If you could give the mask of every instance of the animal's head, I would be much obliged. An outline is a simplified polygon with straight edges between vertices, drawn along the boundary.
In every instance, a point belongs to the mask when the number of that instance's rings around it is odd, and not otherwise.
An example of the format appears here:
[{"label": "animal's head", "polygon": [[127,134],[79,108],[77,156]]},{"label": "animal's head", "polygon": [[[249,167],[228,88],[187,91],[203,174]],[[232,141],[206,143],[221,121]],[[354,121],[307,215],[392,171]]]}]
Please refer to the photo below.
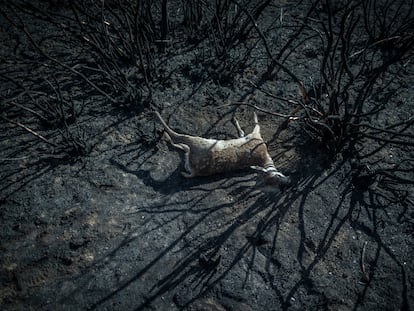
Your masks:
[{"label": "animal's head", "polygon": [[264,168],[259,166],[251,166],[251,168],[258,172],[261,179],[258,183],[258,186],[261,188],[272,189],[277,190],[277,187],[278,188],[290,185],[291,181],[289,177],[276,170],[276,169],[272,167],[268,168]]}]

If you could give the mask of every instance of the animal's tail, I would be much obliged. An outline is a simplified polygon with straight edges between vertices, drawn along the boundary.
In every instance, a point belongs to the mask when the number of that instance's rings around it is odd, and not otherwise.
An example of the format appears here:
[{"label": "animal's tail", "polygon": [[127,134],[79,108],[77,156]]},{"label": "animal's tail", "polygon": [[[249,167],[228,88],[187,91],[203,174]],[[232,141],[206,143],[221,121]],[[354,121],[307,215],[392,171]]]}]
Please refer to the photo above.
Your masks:
[{"label": "animal's tail", "polygon": [[153,111],[153,112],[157,117],[164,127],[167,133],[173,136],[179,136],[179,134],[177,133],[168,126],[168,125],[157,111]]}]

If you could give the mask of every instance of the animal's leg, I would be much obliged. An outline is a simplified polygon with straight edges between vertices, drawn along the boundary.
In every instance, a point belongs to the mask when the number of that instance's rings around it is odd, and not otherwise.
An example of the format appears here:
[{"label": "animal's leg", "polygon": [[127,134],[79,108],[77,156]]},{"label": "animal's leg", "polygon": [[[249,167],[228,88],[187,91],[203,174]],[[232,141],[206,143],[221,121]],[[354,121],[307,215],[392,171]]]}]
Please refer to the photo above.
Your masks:
[{"label": "animal's leg", "polygon": [[174,147],[183,151],[184,151],[184,166],[187,171],[188,172],[181,172],[182,176],[189,178],[194,177],[195,175],[190,166],[189,159],[190,151],[190,147],[187,145],[183,143],[174,143],[170,136],[167,132],[164,132],[164,137],[165,135],[166,140],[168,140],[170,144]]},{"label": "animal's leg", "polygon": [[164,132],[164,136],[167,141],[174,147],[183,151],[186,152],[186,151],[185,147],[182,146],[188,146],[186,145],[181,143],[177,144],[172,141],[174,140],[172,140],[170,135],[166,132]]},{"label": "animal's leg", "polygon": [[242,130],[238,121],[236,118],[233,118],[233,123],[236,128],[238,132],[239,137],[244,137],[245,135],[244,131]]},{"label": "animal's leg", "polygon": [[253,135],[260,135],[260,126],[258,120],[257,114],[254,111],[254,120],[255,126],[253,130]]},{"label": "animal's leg", "polygon": [[181,172],[182,176],[189,178],[194,177],[195,175],[190,165],[189,157],[190,155],[190,150],[191,150],[189,146],[185,144],[178,144],[183,151],[184,149],[184,164],[185,170],[188,172]]}]

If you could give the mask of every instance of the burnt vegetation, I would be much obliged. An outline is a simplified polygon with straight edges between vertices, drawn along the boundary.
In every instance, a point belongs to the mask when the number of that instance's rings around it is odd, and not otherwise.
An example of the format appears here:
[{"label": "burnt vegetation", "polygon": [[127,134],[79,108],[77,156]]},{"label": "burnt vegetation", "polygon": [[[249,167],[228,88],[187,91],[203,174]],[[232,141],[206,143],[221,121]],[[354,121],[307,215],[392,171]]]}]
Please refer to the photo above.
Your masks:
[{"label": "burnt vegetation", "polygon": [[[326,259],[333,244],[338,245],[337,253],[325,261],[344,269],[342,290],[353,291],[354,298],[334,303],[365,309],[364,300],[374,285],[385,291],[391,278],[401,292],[384,302],[389,309],[401,297],[401,310],[408,310],[411,284],[408,274],[412,269],[401,254],[412,246],[413,212],[414,122],[412,97],[414,74],[414,0],[316,0],[312,1],[228,0],[101,0],[57,1],[7,0],[0,3],[0,36],[4,38],[0,52],[0,146],[4,146],[0,156],[7,182],[0,189],[8,194],[0,198],[0,217],[11,214],[6,236],[24,238],[25,223],[19,219],[24,216],[30,230],[33,221],[29,217],[32,206],[25,202],[19,215],[13,213],[14,196],[42,177],[53,185],[38,197],[58,191],[71,198],[46,204],[44,209],[59,204],[88,209],[93,196],[105,198],[107,205],[94,206],[97,215],[109,206],[115,207],[126,225],[113,236],[133,232],[110,256],[137,238],[136,231],[150,235],[165,229],[158,237],[165,243],[156,250],[148,243],[154,259],[139,272],[119,273],[120,292],[136,281],[185,239],[183,250],[191,253],[159,281],[160,286],[144,299],[143,308],[175,288],[174,304],[183,309],[192,303],[179,287],[194,276],[202,289],[191,294],[192,300],[202,297],[230,273],[251,249],[258,250],[267,261],[266,272],[258,273],[266,287],[271,287],[283,310],[288,309],[303,289],[306,297],[318,294],[317,308],[329,308],[330,298],[316,291],[314,268]],[[152,178],[152,167],[174,165],[156,157],[159,139],[148,111],[181,111],[180,102],[192,101],[186,125],[178,124],[178,129],[194,134],[192,126],[197,123],[196,112],[205,113],[207,124],[210,116],[245,112],[244,107],[260,112],[264,129],[269,127],[278,145],[281,131],[288,137],[282,149],[294,149],[294,160],[290,161],[293,184],[274,197],[251,192],[251,186],[238,186],[236,181],[215,179],[206,186],[204,180],[183,180],[174,175],[160,181]],[[365,241],[360,258],[363,290],[354,285],[355,266],[347,256],[355,232],[378,246],[375,255],[365,256],[370,250]],[[298,244],[297,257],[278,257],[280,239],[291,234]],[[18,265],[7,264],[2,282],[20,291]],[[71,242],[69,249],[74,252],[96,242],[98,253],[103,242],[98,233],[90,233],[93,238]],[[53,167],[63,168],[68,162],[76,168],[66,185],[65,176],[54,179]],[[89,297],[92,310],[111,300],[116,293],[103,294],[100,288],[97,297]],[[240,247],[236,231],[255,220],[257,225]],[[61,260],[68,266],[92,267],[92,280],[101,270],[81,260],[74,262],[69,255]],[[168,230],[184,218],[177,240],[167,247]],[[391,238],[404,236],[408,241],[387,240],[386,225],[396,232],[403,227],[405,231]],[[66,213],[60,225],[50,221],[47,226],[72,230],[73,225]],[[234,258],[222,250],[227,240],[236,236],[237,243],[228,243],[236,249]],[[293,205],[298,209],[283,233],[278,235]],[[256,255],[252,255],[243,289],[253,271]],[[83,211],[78,218],[91,220],[85,227],[92,229],[98,216],[84,217]],[[19,294],[4,294],[0,302],[11,303]],[[310,209],[306,204],[314,190],[318,191]],[[209,234],[191,234],[205,225]],[[295,273],[298,281],[279,281]],[[204,216],[219,223],[213,230]],[[155,229],[139,231],[148,224],[155,223]],[[324,286],[334,287],[330,273]],[[131,121],[119,131],[115,127],[126,120]],[[44,219],[35,220],[36,228],[42,228]],[[387,257],[387,265],[381,267],[382,256]],[[163,168],[154,175],[162,175],[169,169]],[[226,264],[223,275],[215,274]],[[135,215],[130,211],[142,204]],[[89,290],[89,278],[83,287]],[[134,260],[133,267],[143,264]],[[103,162],[109,165],[100,171]]]},{"label": "burnt vegetation", "polygon": [[[406,148],[413,147],[413,117],[409,115],[402,116],[393,123],[382,124],[374,121],[393,111],[391,100],[396,98],[404,85],[404,76],[412,74],[411,69],[414,42],[413,1],[315,1],[306,6],[299,2],[289,2],[282,6],[269,1],[241,1],[231,0],[209,1],[84,1],[52,1],[8,1],[1,6],[2,28],[7,31],[15,49],[4,50],[3,65],[14,64],[13,58],[28,66],[31,72],[21,66],[2,66],[0,77],[3,85],[2,92],[1,119],[5,126],[16,126],[37,139],[43,145],[39,153],[67,159],[88,154],[92,147],[90,137],[97,133],[87,133],[82,125],[87,118],[93,101],[99,101],[108,111],[113,107],[136,113],[160,107],[152,95],[168,86],[174,72],[168,65],[170,58],[192,48],[195,56],[180,67],[181,72],[193,82],[212,81],[219,85],[231,87],[247,68],[253,68],[258,59],[257,52],[261,50],[263,67],[254,69],[260,80],[249,85],[259,91],[261,82],[283,78],[297,85],[300,95],[294,98],[281,94],[267,94],[272,100],[284,103],[270,110],[274,116],[287,117],[285,125],[292,120],[301,125],[302,132],[333,158],[339,153],[363,165],[369,165],[363,159],[390,145]],[[296,5],[301,5],[305,8],[301,15],[285,23],[282,12]],[[387,171],[405,170],[405,163],[412,166],[412,158],[407,158],[392,167],[376,169],[389,178]],[[296,67],[307,59],[312,59],[316,71],[311,76]],[[269,11],[279,14],[265,24],[263,16]],[[364,148],[367,143],[377,145],[375,151]]]},{"label": "burnt vegetation", "polygon": [[[399,1],[397,5],[390,1],[349,1],[339,4],[333,1],[315,1],[294,25],[284,25],[280,19],[265,27],[260,24],[262,14],[271,7],[282,10],[270,1],[241,1],[229,0],[205,2],[201,1],[86,1],[65,2],[46,1],[35,4],[31,1],[12,1],[2,5],[3,29],[10,31],[10,38],[18,38],[27,49],[14,56],[32,64],[34,71],[29,75],[17,70],[1,72],[2,81],[16,91],[11,94],[4,94],[3,106],[12,106],[16,111],[15,116],[35,117],[45,128],[63,127],[68,134],[71,125],[75,124],[85,105],[82,99],[73,99],[75,93],[99,95],[112,104],[140,110],[154,105],[152,94],[162,83],[166,83],[171,73],[167,72],[164,64],[170,55],[180,53],[184,46],[196,46],[207,41],[196,61],[207,71],[190,70],[190,65],[182,69],[193,79],[212,79],[225,84],[231,83],[235,73],[249,66],[254,59],[251,54],[254,49],[263,49],[269,59],[267,70],[261,73],[264,79],[271,79],[281,71],[297,83],[302,96],[298,102],[302,107],[301,118],[306,125],[305,130],[313,139],[321,143],[334,154],[342,150],[346,142],[367,137],[379,141],[413,145],[403,139],[413,137],[404,133],[412,122],[412,118],[384,127],[377,128],[369,123],[370,119],[387,109],[389,99],[397,93],[393,80],[406,74],[413,51],[413,1]],[[316,56],[315,62],[319,63],[319,72],[311,81],[288,62],[308,44],[315,44],[319,48],[306,56]],[[36,20],[39,29],[29,29],[26,20]],[[52,43],[60,48],[59,54],[51,52]],[[48,33],[42,33],[42,26],[47,26]],[[9,120],[7,110],[1,117]],[[297,42],[301,32],[307,35]],[[272,44],[266,37],[272,37]]]},{"label": "burnt vegetation", "polygon": [[[15,59],[27,66],[2,66],[0,77],[3,85],[0,117],[5,126],[18,127],[41,144],[37,149],[38,157],[72,159],[88,154],[93,147],[92,137],[97,135],[85,129],[85,122],[91,115],[92,101],[99,102],[102,111],[122,108],[125,112],[134,114],[161,107],[153,95],[169,86],[175,70],[168,66],[171,58],[189,50],[194,50],[194,57],[180,66],[181,73],[195,83],[211,80],[219,86],[234,87],[237,77],[242,79],[246,68],[253,68],[258,80],[254,83],[250,81],[250,87],[259,91],[264,81],[283,79],[297,85],[298,96],[292,98],[282,92],[277,94],[267,93],[271,100],[282,103],[271,107],[269,113],[286,119],[284,126],[293,121],[301,126],[298,136],[304,134],[334,160],[338,154],[352,162],[359,172],[371,181],[380,179],[389,188],[394,183],[412,183],[405,174],[413,164],[410,155],[398,162],[385,163],[376,155],[389,146],[413,150],[413,115],[401,115],[393,123],[382,117],[393,113],[395,101],[404,87],[404,76],[412,74],[412,62],[414,39],[413,1],[315,1],[308,5],[292,1],[282,6],[269,1],[241,1],[231,0],[209,1],[102,1],[86,0],[57,2],[8,1],[1,6],[2,26],[14,43],[14,49],[4,50],[3,65],[12,65]],[[288,10],[295,5],[302,5],[305,11],[287,23],[283,21],[283,10]],[[297,67],[311,58],[315,72],[311,75]],[[268,12],[278,12],[274,19],[264,19]],[[256,68],[259,50],[262,67]],[[262,111],[257,105],[246,103]]]}]

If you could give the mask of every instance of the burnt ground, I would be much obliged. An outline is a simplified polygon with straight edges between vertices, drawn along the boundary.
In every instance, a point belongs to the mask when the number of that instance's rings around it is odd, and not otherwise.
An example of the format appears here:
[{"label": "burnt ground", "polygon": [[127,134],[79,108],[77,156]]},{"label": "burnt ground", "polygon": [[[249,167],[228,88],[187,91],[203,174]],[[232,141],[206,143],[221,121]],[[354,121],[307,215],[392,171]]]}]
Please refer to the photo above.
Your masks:
[{"label": "burnt ground", "polygon": [[[397,163],[405,163],[411,168],[414,155],[413,146],[363,140],[364,159],[340,151],[334,157],[308,137],[300,121],[292,121],[282,128],[283,118],[259,112],[262,134],[278,167],[293,179],[292,185],[272,193],[255,188],[257,176],[251,170],[209,177],[186,179],[179,174],[183,169],[181,154],[169,146],[161,137],[161,127],[145,107],[116,106],[96,92],[87,93],[79,85],[79,78],[62,70],[56,78],[72,84],[70,91],[76,104],[84,108],[73,128],[90,146],[86,154],[62,157],[41,140],[16,124],[0,119],[0,195],[0,272],[0,305],[2,310],[370,310],[410,310],[414,301],[413,246],[414,219],[412,182],[414,173],[406,169],[405,175],[389,180],[386,175],[363,174],[380,168],[390,174]],[[268,61],[263,48],[258,46],[241,68],[230,72],[204,63],[200,60],[208,48],[209,40],[190,44],[177,36],[171,48],[175,51],[161,54],[160,69],[164,76],[152,88],[152,109],[158,109],[173,128],[183,132],[215,138],[232,138],[237,134],[230,121],[235,115],[244,129],[252,130],[252,107],[232,104],[248,101],[271,111],[290,114],[291,104],[270,97],[255,86],[280,97],[299,99],[297,85],[284,74],[265,80],[260,78]],[[3,18],[1,24],[1,75],[2,115],[25,124],[47,139],[59,142],[58,131],[38,125],[31,115],[6,104],[6,99],[27,100],[10,77],[29,88],[53,97],[53,90],[46,87],[36,89],[54,69],[43,56],[36,52],[26,37]],[[392,82],[399,92],[390,98],[385,112],[369,121],[375,126],[389,125],[412,116],[414,70],[412,58],[404,62],[404,74],[395,76]],[[83,47],[62,48],[62,39],[47,22],[34,19],[24,20],[36,40],[48,34],[42,43],[50,54],[71,66],[86,63]],[[285,64],[308,84],[318,76],[318,48],[310,43],[295,50]],[[283,13],[287,24],[302,15],[300,7],[287,6]],[[280,8],[274,8],[264,13],[264,20],[280,16]],[[94,71],[84,71],[94,80]],[[67,8],[55,9],[64,15]]]}]

